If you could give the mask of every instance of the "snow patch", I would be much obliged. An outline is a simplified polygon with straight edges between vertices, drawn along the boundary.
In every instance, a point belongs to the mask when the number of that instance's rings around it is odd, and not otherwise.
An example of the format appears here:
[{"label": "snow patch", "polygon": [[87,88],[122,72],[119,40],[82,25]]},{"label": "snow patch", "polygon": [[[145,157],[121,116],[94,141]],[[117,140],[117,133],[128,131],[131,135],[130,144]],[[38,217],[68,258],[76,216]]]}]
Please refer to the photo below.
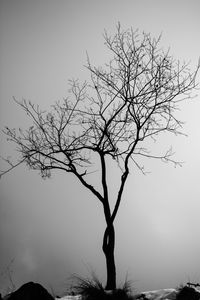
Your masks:
[{"label": "snow patch", "polygon": [[77,295],[71,296],[73,295],[66,295],[68,296],[64,296],[60,298],[55,298],[55,300],[81,300],[82,298],[82,296],[81,295]]},{"label": "snow patch", "polygon": [[152,300],[164,300],[162,299],[169,300],[176,300],[177,290],[172,288],[167,288],[169,289],[163,289],[152,291],[143,292],[140,294],[145,296],[144,300],[145,299]]}]

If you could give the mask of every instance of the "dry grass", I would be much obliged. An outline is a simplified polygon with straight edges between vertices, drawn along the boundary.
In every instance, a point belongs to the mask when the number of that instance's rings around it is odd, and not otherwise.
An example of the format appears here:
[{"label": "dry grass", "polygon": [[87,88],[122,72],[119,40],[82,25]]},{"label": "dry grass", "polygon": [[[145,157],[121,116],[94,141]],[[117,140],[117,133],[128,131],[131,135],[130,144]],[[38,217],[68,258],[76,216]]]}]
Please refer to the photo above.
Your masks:
[{"label": "dry grass", "polygon": [[76,283],[73,288],[78,293],[76,294],[81,294],[84,300],[128,300],[132,299],[132,294],[131,289],[130,282],[126,280],[123,286],[113,291],[106,291],[103,286],[102,284],[94,274],[91,279],[89,278],[84,278],[77,276],[73,276],[76,281]]}]

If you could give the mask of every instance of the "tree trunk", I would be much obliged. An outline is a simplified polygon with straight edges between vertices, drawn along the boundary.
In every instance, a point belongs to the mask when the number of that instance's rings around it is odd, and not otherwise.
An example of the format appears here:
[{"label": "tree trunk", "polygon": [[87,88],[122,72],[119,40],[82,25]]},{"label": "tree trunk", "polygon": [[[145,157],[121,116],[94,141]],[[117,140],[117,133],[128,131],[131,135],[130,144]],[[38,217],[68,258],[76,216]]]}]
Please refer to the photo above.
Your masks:
[{"label": "tree trunk", "polygon": [[103,251],[105,255],[106,259],[107,277],[107,281],[105,289],[108,290],[112,290],[116,289],[116,271],[114,254],[115,240],[115,232],[113,224],[111,224],[107,226],[107,227],[104,234],[103,245]]}]

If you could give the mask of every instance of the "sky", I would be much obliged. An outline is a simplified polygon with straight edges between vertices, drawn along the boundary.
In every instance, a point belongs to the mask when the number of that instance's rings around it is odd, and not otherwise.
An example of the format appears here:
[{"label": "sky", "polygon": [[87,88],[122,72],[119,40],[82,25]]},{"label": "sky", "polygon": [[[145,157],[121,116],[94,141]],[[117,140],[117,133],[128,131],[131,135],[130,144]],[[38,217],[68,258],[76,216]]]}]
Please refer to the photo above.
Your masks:
[{"label": "sky", "polygon": [[[166,49],[170,48],[171,54],[180,60],[191,61],[192,68],[196,65],[200,54],[200,43],[199,36],[200,20],[199,16],[200,4],[198,0],[171,0],[167,1],[157,0],[100,0],[72,0],[0,0],[0,130],[5,126],[26,128],[29,124],[27,117],[13,101],[13,96],[19,100],[27,99],[47,110],[55,101],[65,99],[68,94],[68,78],[78,78],[83,81],[90,78],[85,66],[88,53],[92,63],[98,66],[106,62],[108,51],[105,47],[103,37],[104,28],[113,35],[118,21],[124,29],[132,28],[151,33],[155,37],[162,33],[161,45]],[[164,151],[172,144],[176,160],[184,161],[183,166],[175,169],[172,165],[150,160],[145,162],[145,169],[150,172],[145,176],[138,170],[132,167],[115,224],[116,228],[116,262],[118,283],[123,283],[127,275],[133,283],[133,287],[140,291],[163,288],[175,287],[190,280],[194,282],[200,282],[200,265],[199,261],[200,245],[200,186],[199,181],[200,153],[200,141],[199,124],[200,98],[198,93],[196,98],[182,103],[178,116],[185,122],[184,131],[188,136],[163,137],[158,145],[158,149]],[[93,270],[104,284],[106,271],[104,255],[101,248],[105,224],[103,210],[99,202],[72,176],[60,172],[54,173],[50,179],[42,180],[37,171],[31,171],[22,165],[0,179],[0,293],[5,294],[13,285],[17,288],[24,283],[30,281],[38,282],[58,294],[64,293],[69,284],[70,275],[90,276]],[[10,155],[16,159],[17,154],[13,145],[9,143],[1,132],[0,153],[3,157]],[[6,167],[1,160],[0,169]]]}]

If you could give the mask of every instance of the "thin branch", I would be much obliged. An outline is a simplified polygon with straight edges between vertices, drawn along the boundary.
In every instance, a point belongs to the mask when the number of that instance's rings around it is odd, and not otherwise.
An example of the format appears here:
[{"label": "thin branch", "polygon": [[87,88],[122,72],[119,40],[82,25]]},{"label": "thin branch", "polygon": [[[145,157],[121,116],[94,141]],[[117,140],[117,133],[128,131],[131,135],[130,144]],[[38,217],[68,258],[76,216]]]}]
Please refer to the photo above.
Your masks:
[{"label": "thin branch", "polygon": [[[37,106],[28,101],[18,101],[14,98],[15,102],[21,107],[31,120],[33,125],[24,131],[7,128],[4,131],[10,141],[17,145],[17,151],[23,157],[18,163],[12,164],[9,159],[4,159],[10,167],[5,171],[1,171],[1,176],[6,174],[24,162],[32,169],[41,171],[41,175],[45,178],[50,176],[52,170],[58,169],[75,175],[79,180],[103,205],[107,224],[112,226],[118,211],[129,172],[130,160],[146,175],[145,169],[136,159],[139,155],[146,158],[159,159],[164,162],[169,162],[177,166],[183,165],[173,159],[173,150],[169,150],[163,155],[147,152],[143,146],[147,138],[158,139],[159,135],[166,132],[177,135],[184,134],[182,131],[183,123],[176,115],[182,100],[194,98],[192,93],[197,87],[196,79],[200,66],[200,60],[192,73],[188,67],[188,63],[181,63],[170,55],[170,50],[164,51],[160,46],[161,36],[153,39],[149,33],[140,34],[138,30],[122,30],[119,23],[116,32],[112,37],[105,31],[104,38],[106,46],[112,56],[103,67],[93,66],[88,57],[86,67],[90,73],[91,83],[80,84],[78,80],[70,80],[69,96],[62,103],[56,102],[49,112],[43,111]],[[107,177],[107,162],[106,157],[112,158],[121,171],[116,200],[113,211],[110,211],[108,178]],[[102,188],[102,193],[89,183],[89,179],[86,175],[90,174],[100,166],[99,184]],[[93,156],[99,155],[100,160],[96,161]]]}]

